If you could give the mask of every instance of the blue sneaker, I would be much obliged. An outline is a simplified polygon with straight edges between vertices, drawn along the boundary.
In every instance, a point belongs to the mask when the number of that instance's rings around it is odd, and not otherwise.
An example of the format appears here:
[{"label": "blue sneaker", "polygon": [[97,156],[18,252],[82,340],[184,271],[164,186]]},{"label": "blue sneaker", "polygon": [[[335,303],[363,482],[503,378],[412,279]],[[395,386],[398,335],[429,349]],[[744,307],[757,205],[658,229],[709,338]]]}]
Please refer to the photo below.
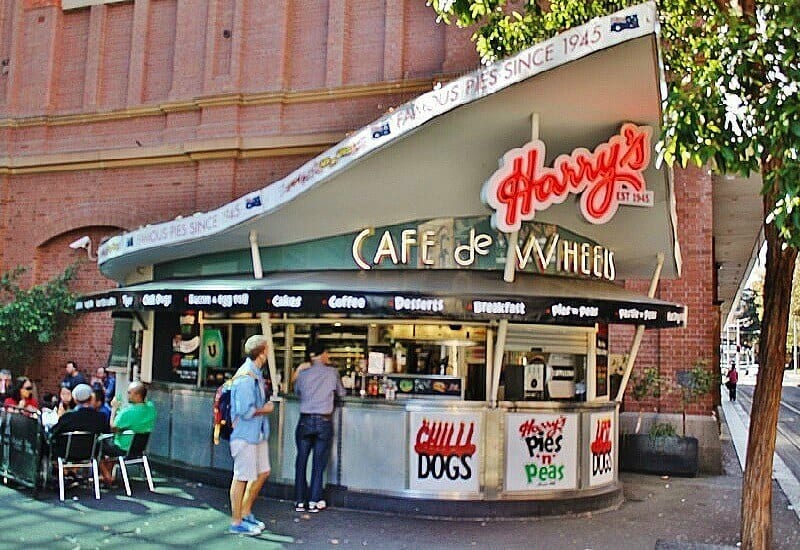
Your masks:
[{"label": "blue sneaker", "polygon": [[261,530],[259,527],[248,522],[243,521],[240,525],[231,524],[228,530],[228,534],[237,534],[247,536],[257,536],[261,534]]},{"label": "blue sneaker", "polygon": [[256,526],[263,531],[266,527],[266,524],[262,521],[258,520],[252,512],[242,518],[243,521]]}]

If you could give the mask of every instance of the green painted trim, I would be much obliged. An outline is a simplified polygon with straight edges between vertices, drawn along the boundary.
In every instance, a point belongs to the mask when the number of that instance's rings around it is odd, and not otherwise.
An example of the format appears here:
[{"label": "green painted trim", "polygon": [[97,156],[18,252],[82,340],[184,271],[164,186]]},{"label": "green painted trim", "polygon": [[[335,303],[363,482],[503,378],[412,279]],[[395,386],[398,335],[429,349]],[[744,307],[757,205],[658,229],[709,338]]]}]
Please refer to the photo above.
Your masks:
[{"label": "green painted trim", "polygon": [[[362,250],[364,259],[371,265],[382,236],[388,230],[400,256],[401,233],[405,230],[416,230],[418,237],[425,230],[435,231],[437,243],[444,243],[431,249],[429,257],[437,263],[425,269],[458,269],[503,270],[506,256],[506,235],[490,227],[490,216],[459,218],[442,218],[434,220],[417,220],[395,225],[375,228],[374,233],[363,240]],[[299,243],[260,248],[262,267],[265,272],[328,270],[354,270],[359,269],[352,256],[353,242],[358,232],[334,236]],[[249,248],[194,257],[157,265],[154,269],[154,280],[189,277],[200,277],[252,273],[251,253]],[[594,246],[599,244],[555,225],[531,222],[523,224],[519,237],[519,246],[524,247],[531,235],[535,236],[546,255],[550,236],[557,233],[560,241],[567,241]],[[477,235],[489,235],[493,241],[486,255],[474,254],[474,262],[466,267],[458,265],[453,259],[455,248],[469,243],[472,230]],[[386,258],[377,265],[372,265],[372,269],[416,269],[421,265],[418,246],[411,246],[408,263],[395,265]],[[569,275],[556,269],[556,256],[544,273],[539,269],[536,259],[537,253],[533,250],[524,272]],[[461,251],[464,258],[469,253],[466,248]]]}]

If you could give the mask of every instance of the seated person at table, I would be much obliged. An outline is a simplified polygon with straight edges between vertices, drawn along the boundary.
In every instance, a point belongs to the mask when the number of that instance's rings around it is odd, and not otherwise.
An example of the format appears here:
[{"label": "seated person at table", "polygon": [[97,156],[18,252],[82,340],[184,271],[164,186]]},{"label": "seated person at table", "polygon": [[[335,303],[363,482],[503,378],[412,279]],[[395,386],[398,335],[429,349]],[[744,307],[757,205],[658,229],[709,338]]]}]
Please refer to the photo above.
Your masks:
[{"label": "seated person at table", "polygon": [[115,378],[109,374],[104,367],[97,367],[95,375],[91,380],[91,385],[95,390],[102,389],[104,393],[104,400],[109,403],[110,403],[115,394]]},{"label": "seated person at table", "polygon": [[59,419],[65,413],[74,409],[76,404],[73,395],[72,390],[66,386],[62,386],[59,391],[58,402],[56,409]]},{"label": "seated person at table", "polygon": [[41,399],[39,405],[40,405],[40,409],[47,408],[55,410],[57,409],[58,402],[59,400],[58,395],[48,392],[46,392]]},{"label": "seated person at table", "polygon": [[128,404],[120,409],[120,402],[115,398],[112,402],[110,425],[115,433],[113,440],[109,445],[104,446],[104,453],[110,456],[124,456],[130,448],[134,436],[119,433],[128,430],[138,434],[152,432],[156,418],[156,409],[152,402],[146,400],[147,388],[142,382],[133,382],[128,389]]},{"label": "seated person at table", "polygon": [[32,381],[28,377],[22,376],[17,378],[16,382],[10,394],[4,401],[4,405],[14,407],[18,407],[30,411],[38,411],[39,405],[36,396],[36,389]]},{"label": "seated person at table", "polygon": [[[41,420],[45,430],[49,431],[57,422],[59,418],[57,411],[58,407],[59,399],[58,395],[49,392],[44,394],[44,395],[40,401]],[[71,397],[71,391],[70,393],[70,399]]]},{"label": "seated person at table", "polygon": [[4,369],[0,369],[0,400],[4,401],[7,398],[11,391],[13,382],[12,381],[12,374],[10,370]]},{"label": "seated person at table", "polygon": [[92,406],[101,413],[110,421],[111,410],[109,406],[105,403],[105,394],[102,388],[94,388],[93,393]]},{"label": "seated person at table", "polygon": [[[95,434],[106,433],[110,432],[109,421],[92,406],[93,392],[92,388],[86,384],[78,384],[72,392],[72,396],[76,403],[75,409],[64,413],[53,427],[51,431],[51,441],[57,435],[73,431],[87,431]],[[64,455],[66,440],[60,437],[52,448],[54,456]]]}]

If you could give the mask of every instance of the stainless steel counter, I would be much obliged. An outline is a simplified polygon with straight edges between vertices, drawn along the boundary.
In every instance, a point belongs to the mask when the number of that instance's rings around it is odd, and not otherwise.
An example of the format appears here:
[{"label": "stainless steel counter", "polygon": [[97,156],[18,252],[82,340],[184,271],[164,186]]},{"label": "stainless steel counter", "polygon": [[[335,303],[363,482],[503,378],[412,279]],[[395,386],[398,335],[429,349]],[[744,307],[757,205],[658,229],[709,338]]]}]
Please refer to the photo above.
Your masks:
[{"label": "stainless steel counter", "polygon": [[[390,401],[372,398],[346,397],[334,413],[335,438],[325,482],[353,492],[388,495],[408,499],[461,500],[562,500],[607,493],[619,490],[617,461],[618,417],[616,403],[530,402],[503,402],[494,410],[482,402],[409,399]],[[231,470],[231,461],[227,441],[215,447],[211,439],[213,391],[154,384],[149,394],[160,414],[150,444],[150,454],[196,467]],[[299,402],[292,396],[284,396],[271,416],[270,454],[273,470],[270,482],[293,485],[295,455],[294,431],[299,417]]]}]

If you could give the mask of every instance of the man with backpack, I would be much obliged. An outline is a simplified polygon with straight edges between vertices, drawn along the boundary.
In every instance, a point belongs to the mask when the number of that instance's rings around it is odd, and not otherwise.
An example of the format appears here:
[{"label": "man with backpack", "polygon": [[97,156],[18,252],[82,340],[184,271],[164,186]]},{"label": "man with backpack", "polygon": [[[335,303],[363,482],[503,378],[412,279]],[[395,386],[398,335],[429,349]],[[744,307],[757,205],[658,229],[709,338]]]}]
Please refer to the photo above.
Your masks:
[{"label": "man with backpack", "polygon": [[254,335],[247,339],[244,348],[246,359],[233,378],[230,391],[230,414],[233,427],[230,438],[230,446],[234,464],[230,493],[232,517],[229,533],[250,536],[259,535],[265,527],[264,523],[254,517],[252,507],[260,490],[270,474],[269,450],[268,446],[269,426],[267,415],[273,411],[274,406],[266,394],[262,368],[267,360],[267,342],[263,335]]}]

